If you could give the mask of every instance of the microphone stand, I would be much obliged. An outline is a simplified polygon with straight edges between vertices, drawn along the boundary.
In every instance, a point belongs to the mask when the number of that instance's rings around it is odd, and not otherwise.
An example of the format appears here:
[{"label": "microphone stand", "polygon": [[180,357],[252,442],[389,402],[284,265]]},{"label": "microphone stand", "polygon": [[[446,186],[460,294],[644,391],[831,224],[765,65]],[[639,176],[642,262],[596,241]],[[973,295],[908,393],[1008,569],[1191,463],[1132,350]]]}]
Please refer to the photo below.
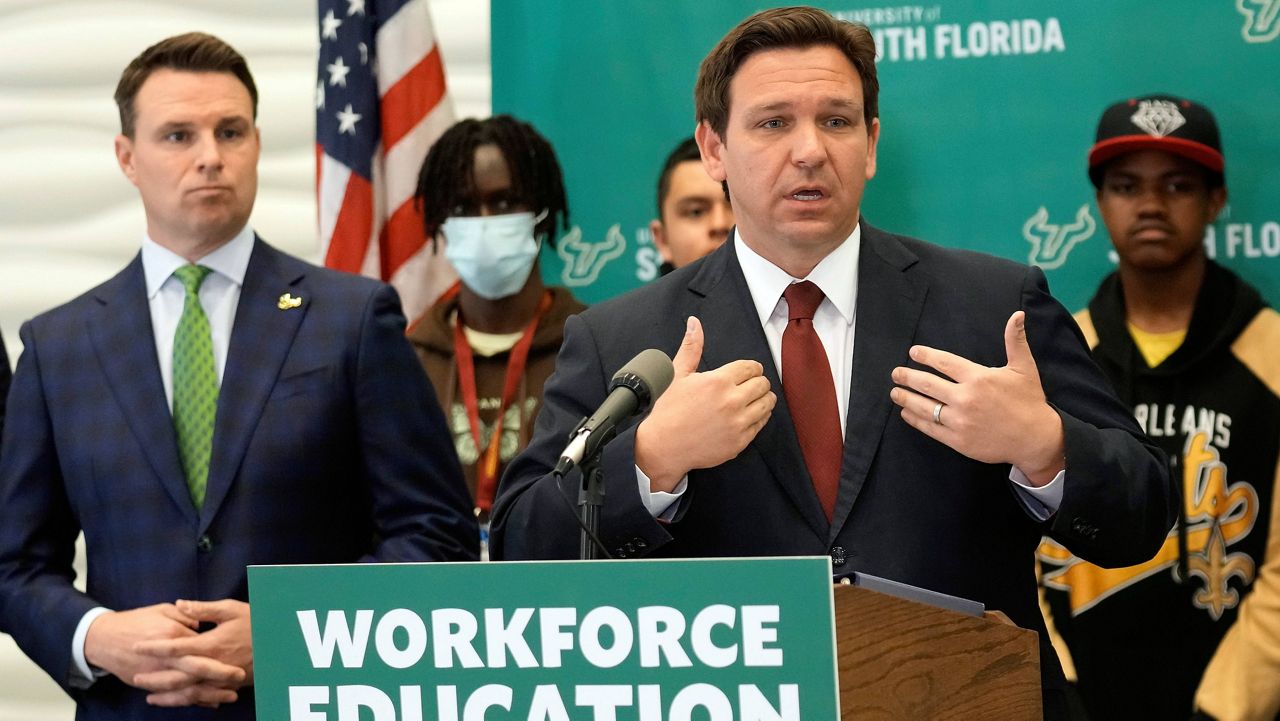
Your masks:
[{"label": "microphone stand", "polygon": [[604,502],[605,490],[599,449],[584,459],[580,466],[583,479],[579,492],[578,503],[582,525],[580,532],[580,560],[595,560],[601,558],[601,550],[593,540],[592,535],[598,536],[600,513]]},{"label": "microphone stand", "polygon": [[[589,444],[581,462],[577,464],[582,476],[577,502],[580,521],[580,560],[595,560],[603,557],[602,550],[595,539],[599,537],[599,520],[605,497],[605,490],[601,457],[604,446],[615,437],[617,431],[611,426],[601,432],[599,439]],[[588,420],[584,417],[570,435],[571,440],[583,432]]]}]

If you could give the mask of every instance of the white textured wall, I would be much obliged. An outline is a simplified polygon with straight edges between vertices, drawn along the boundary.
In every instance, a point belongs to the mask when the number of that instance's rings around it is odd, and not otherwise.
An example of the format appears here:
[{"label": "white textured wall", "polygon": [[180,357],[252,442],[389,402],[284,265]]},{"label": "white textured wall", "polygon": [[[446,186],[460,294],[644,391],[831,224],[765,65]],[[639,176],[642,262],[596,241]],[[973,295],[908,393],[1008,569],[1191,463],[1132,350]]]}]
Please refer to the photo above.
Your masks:
[{"label": "white textured wall", "polygon": [[[134,0],[0,0],[0,325],[12,360],[18,355],[17,331],[21,322],[83,292],[111,276],[135,254],[145,224],[135,190],[117,170],[112,147],[119,123],[111,97],[120,71],[141,49],[164,37],[193,29],[217,34],[246,54],[260,90],[259,122],[263,139],[259,194],[251,224],[278,247],[313,260],[317,254],[314,194],[314,93],[317,40],[316,5],[309,0]],[[429,0],[457,116],[490,114],[489,4],[486,0]],[[72,718],[72,706],[51,681],[0,634],[0,721],[66,720]]]}]

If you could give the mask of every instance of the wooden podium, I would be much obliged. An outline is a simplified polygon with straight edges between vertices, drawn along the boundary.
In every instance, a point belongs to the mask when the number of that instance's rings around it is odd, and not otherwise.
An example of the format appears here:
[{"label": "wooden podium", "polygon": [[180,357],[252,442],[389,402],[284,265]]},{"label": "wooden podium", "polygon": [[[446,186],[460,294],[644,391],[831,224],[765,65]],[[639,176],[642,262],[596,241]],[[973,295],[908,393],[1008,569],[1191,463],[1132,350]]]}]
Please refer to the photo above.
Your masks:
[{"label": "wooden podium", "polygon": [[841,719],[978,719],[1041,720],[1042,712],[1037,634],[1013,625],[1003,614],[989,612],[979,618],[849,585],[837,585],[834,590],[835,620]]}]

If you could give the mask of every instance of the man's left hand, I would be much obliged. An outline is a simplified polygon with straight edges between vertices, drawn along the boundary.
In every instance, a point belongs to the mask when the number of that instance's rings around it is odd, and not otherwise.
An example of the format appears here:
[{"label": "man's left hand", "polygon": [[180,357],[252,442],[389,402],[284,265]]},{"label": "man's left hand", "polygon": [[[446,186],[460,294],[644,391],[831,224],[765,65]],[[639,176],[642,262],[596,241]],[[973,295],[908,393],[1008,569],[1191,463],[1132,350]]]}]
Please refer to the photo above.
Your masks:
[{"label": "man's left hand", "polygon": [[912,346],[910,358],[937,373],[897,366],[891,375],[897,386],[891,392],[891,399],[901,407],[901,417],[912,427],[968,457],[986,463],[1009,463],[1023,472],[1033,486],[1047,485],[1064,467],[1064,438],[1061,418],[1047,402],[1025,332],[1025,313],[1019,310],[1010,317],[1003,334],[1007,360],[1004,367],[988,368],[955,354],[925,346]]},{"label": "man's left hand", "polygon": [[180,600],[176,602],[177,608],[195,620],[216,624],[213,629],[190,637],[139,642],[135,648],[138,653],[151,656],[167,664],[168,669],[140,675],[135,679],[136,685],[154,691],[146,697],[148,703],[159,706],[181,706],[200,704],[202,695],[211,688],[236,689],[253,683],[252,641],[249,604],[237,600],[226,599],[209,602]]}]

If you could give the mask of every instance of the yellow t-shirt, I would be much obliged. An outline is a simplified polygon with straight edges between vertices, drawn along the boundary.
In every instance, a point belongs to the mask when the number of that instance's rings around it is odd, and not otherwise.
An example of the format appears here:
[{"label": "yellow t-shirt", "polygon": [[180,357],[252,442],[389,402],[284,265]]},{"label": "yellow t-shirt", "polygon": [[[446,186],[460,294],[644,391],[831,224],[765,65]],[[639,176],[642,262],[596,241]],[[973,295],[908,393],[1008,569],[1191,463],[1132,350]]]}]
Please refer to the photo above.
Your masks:
[{"label": "yellow t-shirt", "polygon": [[1141,330],[1131,323],[1127,323],[1128,329],[1132,338],[1143,356],[1149,367],[1156,367],[1177,350],[1184,341],[1186,334],[1186,329],[1164,333],[1151,333]]}]

